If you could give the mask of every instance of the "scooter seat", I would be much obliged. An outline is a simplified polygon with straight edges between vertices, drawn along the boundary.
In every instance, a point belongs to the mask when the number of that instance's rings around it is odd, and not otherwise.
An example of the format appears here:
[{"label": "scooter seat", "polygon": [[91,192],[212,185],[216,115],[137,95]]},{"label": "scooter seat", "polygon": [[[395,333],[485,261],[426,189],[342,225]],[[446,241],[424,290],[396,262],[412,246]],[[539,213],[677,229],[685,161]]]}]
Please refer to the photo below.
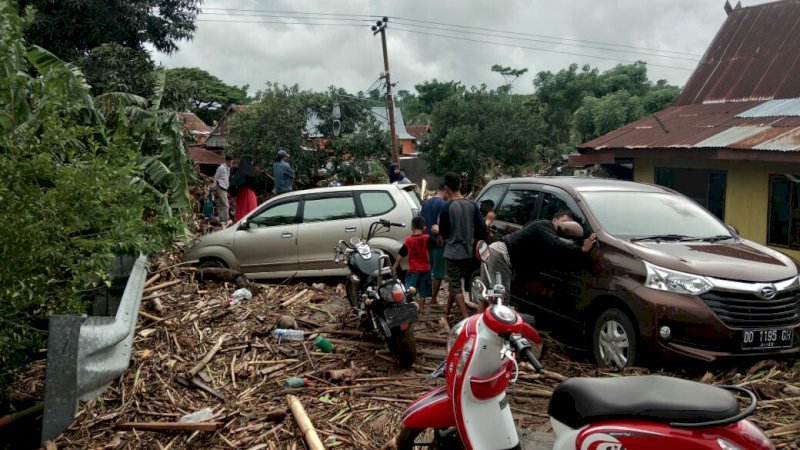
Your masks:
[{"label": "scooter seat", "polygon": [[632,376],[616,378],[571,378],[560,384],[553,393],[549,407],[549,415],[560,422],[574,429],[592,423],[609,420],[626,419],[636,419],[657,422],[699,423],[730,418],[739,413],[739,404],[730,392],[710,385],[679,379],[660,376]]}]

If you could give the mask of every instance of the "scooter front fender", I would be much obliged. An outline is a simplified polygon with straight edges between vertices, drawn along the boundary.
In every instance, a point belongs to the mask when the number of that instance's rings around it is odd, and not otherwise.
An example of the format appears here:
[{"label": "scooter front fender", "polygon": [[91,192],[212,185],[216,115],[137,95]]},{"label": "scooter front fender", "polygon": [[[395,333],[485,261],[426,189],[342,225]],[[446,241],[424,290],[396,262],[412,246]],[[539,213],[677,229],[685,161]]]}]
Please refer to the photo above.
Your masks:
[{"label": "scooter front fender", "polygon": [[452,407],[452,402],[446,391],[446,387],[443,386],[428,393],[411,404],[404,413],[402,419],[403,424],[408,428],[415,429],[425,429],[429,428],[438,429],[443,429],[454,427],[456,423]]}]

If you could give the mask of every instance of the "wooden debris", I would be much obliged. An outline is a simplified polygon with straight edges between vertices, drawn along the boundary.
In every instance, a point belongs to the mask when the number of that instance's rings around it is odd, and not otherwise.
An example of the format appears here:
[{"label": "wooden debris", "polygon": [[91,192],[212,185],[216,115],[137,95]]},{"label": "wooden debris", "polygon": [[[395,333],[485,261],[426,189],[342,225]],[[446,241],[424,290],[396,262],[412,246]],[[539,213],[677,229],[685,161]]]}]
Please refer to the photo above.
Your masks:
[{"label": "wooden debris", "polygon": [[[163,311],[146,302],[133,339],[131,367],[96,400],[80,406],[74,424],[53,444],[53,448],[122,449],[240,448],[257,450],[304,449],[302,432],[296,420],[288,420],[287,392],[280,382],[293,377],[307,378],[310,386],[289,391],[301,402],[318,436],[328,448],[355,448],[369,450],[381,448],[399,431],[404,408],[417,397],[445,383],[443,379],[424,379],[442,362],[449,326],[443,315],[446,285],[438,303],[426,305],[426,312],[414,326],[419,354],[413,368],[402,371],[377,334],[362,330],[351,311],[342,285],[320,287],[286,280],[279,284],[249,285],[254,298],[229,307],[224,306],[239,278],[217,281],[180,262],[180,252],[164,252],[151,258],[149,288],[172,281],[172,285],[154,289],[147,295],[160,300]],[[800,365],[794,357],[755,366],[689,368],[680,373],[656,372],[710,383],[740,385],[767,395],[772,399],[761,399],[751,420],[768,432],[778,450],[797,449],[798,433],[793,427],[800,421]],[[571,359],[562,344],[537,327],[546,341],[542,363],[548,371],[538,374],[522,363],[519,383],[509,386],[508,397],[519,427],[532,431],[548,431],[547,407],[550,395],[563,378],[579,376],[617,376],[649,373],[639,367],[618,373]],[[185,430],[150,432],[135,427],[121,432],[114,424],[173,423],[188,413],[210,407],[217,411],[206,421],[223,425],[214,432]],[[33,362],[28,370],[20,373],[10,392],[10,399],[43,398],[44,360]],[[291,328],[306,331],[306,341],[275,340],[269,333],[283,314],[291,317]],[[336,352],[323,353],[310,343],[318,332],[336,346]],[[191,226],[209,231],[219,228],[199,217]],[[309,300],[326,298],[318,304]]]},{"label": "wooden debris", "polygon": [[125,422],[114,425],[114,429],[123,430],[162,431],[215,431],[221,428],[225,424],[222,422],[199,422],[195,423],[183,422]]},{"label": "wooden debris", "polygon": [[300,400],[294,395],[287,395],[287,401],[295,419],[306,442],[310,450],[324,450],[325,448],[320,439],[313,425],[307,415]]}]

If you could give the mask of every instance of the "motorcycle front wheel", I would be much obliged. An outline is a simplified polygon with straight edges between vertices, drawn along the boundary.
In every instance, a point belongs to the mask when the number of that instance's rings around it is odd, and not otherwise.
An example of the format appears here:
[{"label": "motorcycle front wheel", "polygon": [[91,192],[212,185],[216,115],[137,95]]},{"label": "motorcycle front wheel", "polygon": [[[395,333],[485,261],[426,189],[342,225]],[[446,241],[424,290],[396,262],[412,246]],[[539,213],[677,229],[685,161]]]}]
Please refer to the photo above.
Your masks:
[{"label": "motorcycle front wheel", "polygon": [[413,450],[417,449],[440,450],[460,450],[464,448],[457,436],[455,432],[449,433],[442,430],[426,429],[414,429],[402,427],[395,441],[394,449],[399,450]]},{"label": "motorcycle front wheel", "polygon": [[402,331],[399,326],[391,329],[391,335],[387,341],[389,349],[398,362],[399,367],[403,368],[407,368],[411,367],[415,360],[417,351],[416,347],[416,343],[411,326]]}]

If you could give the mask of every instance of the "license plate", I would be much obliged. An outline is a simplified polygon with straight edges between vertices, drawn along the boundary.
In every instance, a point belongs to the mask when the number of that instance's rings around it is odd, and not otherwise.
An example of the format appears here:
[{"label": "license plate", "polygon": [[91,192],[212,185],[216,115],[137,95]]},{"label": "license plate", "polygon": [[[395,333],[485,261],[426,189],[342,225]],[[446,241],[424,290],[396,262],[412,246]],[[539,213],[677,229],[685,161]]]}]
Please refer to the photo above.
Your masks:
[{"label": "license plate", "polygon": [[418,317],[416,305],[408,303],[403,303],[399,305],[387,308],[384,312],[385,317],[389,327],[392,328],[406,322],[410,323],[416,321]]},{"label": "license plate", "polygon": [[785,348],[792,347],[794,334],[794,329],[765,329],[761,330],[747,330],[742,332],[742,349],[747,350],[770,349]]}]

